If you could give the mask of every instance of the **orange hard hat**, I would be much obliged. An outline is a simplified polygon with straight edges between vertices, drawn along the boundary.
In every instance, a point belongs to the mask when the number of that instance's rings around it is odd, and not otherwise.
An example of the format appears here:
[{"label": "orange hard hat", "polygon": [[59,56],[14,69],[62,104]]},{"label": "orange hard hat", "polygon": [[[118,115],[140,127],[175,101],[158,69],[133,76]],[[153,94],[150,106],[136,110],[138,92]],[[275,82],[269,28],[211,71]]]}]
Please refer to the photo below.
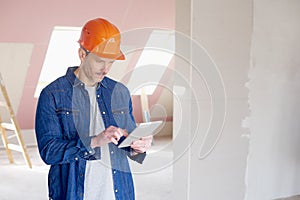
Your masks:
[{"label": "orange hard hat", "polygon": [[121,36],[118,28],[108,21],[102,18],[97,18],[87,22],[82,29],[80,38],[78,42],[84,49],[97,55],[101,57],[119,60],[124,60],[125,58],[124,54],[121,52],[120,47]]}]

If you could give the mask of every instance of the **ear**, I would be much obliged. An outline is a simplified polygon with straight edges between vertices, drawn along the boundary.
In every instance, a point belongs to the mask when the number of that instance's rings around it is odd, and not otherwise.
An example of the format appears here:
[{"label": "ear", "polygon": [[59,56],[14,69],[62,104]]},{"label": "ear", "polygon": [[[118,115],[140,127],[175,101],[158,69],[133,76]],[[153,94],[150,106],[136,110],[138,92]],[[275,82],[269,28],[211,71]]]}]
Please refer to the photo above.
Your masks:
[{"label": "ear", "polygon": [[84,60],[86,56],[86,52],[81,48],[78,49],[78,54],[81,61],[82,62]]}]

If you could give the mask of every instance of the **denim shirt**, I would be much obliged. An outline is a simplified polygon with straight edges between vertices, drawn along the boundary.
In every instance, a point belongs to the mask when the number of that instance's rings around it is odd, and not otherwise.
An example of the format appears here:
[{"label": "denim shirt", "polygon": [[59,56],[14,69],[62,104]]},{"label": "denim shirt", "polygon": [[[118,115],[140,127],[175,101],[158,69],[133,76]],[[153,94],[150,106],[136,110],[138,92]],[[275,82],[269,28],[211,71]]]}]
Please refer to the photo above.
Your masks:
[{"label": "denim shirt", "polygon": [[[48,176],[49,199],[60,200],[82,200],[84,196],[84,183],[86,160],[101,159],[101,148],[92,149],[90,146],[91,138],[89,135],[89,122],[90,118],[89,109],[89,98],[88,93],[84,88],[84,84],[73,74],[77,67],[70,67],[67,71],[66,75],[59,78],[44,88],[40,95],[37,107],[35,128],[39,152],[41,157],[46,164],[51,165]],[[124,85],[106,77],[100,82],[96,91],[97,101],[101,112],[105,127],[114,126],[124,129],[129,133],[136,127],[132,112],[132,105],[129,91]],[[138,162],[142,163],[146,155],[145,153],[132,156],[130,147],[124,148],[118,148],[114,143],[109,143],[109,148],[111,161],[113,184],[116,200],[134,200],[134,189],[132,177],[128,161],[126,156]]]}]

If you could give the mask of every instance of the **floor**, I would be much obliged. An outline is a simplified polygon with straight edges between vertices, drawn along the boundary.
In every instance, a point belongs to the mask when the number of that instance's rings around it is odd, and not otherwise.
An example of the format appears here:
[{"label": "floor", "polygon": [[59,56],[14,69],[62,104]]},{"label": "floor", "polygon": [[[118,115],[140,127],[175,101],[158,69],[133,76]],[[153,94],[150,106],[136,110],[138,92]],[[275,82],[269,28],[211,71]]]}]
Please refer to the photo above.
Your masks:
[{"label": "floor", "polygon": [[[5,150],[1,147],[0,152],[0,200],[18,200],[22,199],[39,200],[47,199],[47,175],[49,167],[43,163],[38,154],[36,146],[32,145],[27,148],[33,165],[32,169],[29,169],[26,165],[20,153],[14,151],[15,164],[9,164]],[[154,141],[154,145],[149,151],[148,156],[142,165],[130,161],[135,184],[136,194],[136,200],[154,200],[158,199],[171,200],[172,177],[172,167],[170,164],[172,160],[172,150],[171,143],[169,138],[159,138]]]},{"label": "floor", "polygon": [[[47,175],[49,167],[43,163],[39,156],[36,146],[31,142],[33,138],[25,143],[30,144],[28,148],[28,152],[30,156],[33,166],[30,170],[26,165],[20,153],[16,152],[13,153],[15,160],[15,164],[9,164],[5,150],[0,147],[0,200],[18,200],[22,199],[27,200],[47,200]],[[136,200],[172,200],[172,177],[173,173],[172,162],[173,158],[172,153],[172,143],[170,138],[156,138],[151,148],[148,152],[148,156],[142,165],[136,163],[130,160],[130,163],[134,179],[136,192]],[[275,200],[300,200],[300,196],[285,198]]]}]

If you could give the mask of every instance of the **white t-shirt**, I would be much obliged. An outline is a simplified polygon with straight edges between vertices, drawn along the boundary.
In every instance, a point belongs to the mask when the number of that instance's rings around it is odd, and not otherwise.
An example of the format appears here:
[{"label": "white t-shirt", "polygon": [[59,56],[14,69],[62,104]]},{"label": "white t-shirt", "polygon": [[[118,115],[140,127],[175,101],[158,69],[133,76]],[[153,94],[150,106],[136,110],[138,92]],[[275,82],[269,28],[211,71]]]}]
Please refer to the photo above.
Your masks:
[{"label": "white t-shirt", "polygon": [[[86,162],[85,178],[84,185],[84,200],[115,200],[115,196],[114,194],[112,174],[110,157],[108,144],[101,147],[101,160],[92,160]],[[96,98],[96,89],[98,85],[92,87],[84,87],[88,92],[90,100],[90,136],[94,136],[100,133],[105,130],[105,126],[99,108]]]}]

